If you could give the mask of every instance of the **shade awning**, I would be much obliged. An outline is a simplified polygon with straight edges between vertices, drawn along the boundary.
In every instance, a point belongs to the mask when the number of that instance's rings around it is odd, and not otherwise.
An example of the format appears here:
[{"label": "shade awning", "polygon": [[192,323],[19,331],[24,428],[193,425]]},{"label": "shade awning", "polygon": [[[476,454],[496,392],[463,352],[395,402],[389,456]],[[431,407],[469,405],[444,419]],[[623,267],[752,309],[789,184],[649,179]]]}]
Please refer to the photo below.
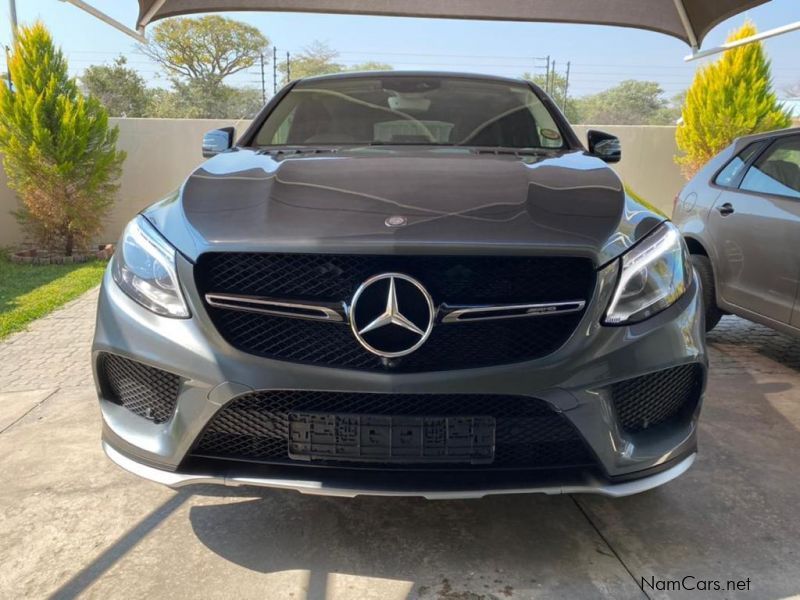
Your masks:
[{"label": "shade awning", "polygon": [[151,22],[163,18],[205,12],[230,11],[269,11],[465,19],[573,23],[611,25],[649,30],[676,37],[696,49],[710,30],[720,22],[739,13],[765,3],[770,0],[139,0],[139,28],[143,28]]}]

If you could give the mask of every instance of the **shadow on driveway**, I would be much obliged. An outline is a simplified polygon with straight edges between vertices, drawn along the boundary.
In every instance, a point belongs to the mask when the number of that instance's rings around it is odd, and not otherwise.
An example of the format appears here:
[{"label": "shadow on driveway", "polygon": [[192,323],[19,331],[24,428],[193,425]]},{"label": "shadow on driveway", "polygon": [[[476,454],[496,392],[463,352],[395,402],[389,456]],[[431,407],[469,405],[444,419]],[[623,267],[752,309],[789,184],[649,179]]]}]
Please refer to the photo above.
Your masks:
[{"label": "shadow on driveway", "polygon": [[[514,496],[458,501],[362,497],[354,500],[308,496],[281,491],[195,487],[172,496],[110,545],[58,589],[53,598],[72,598],[84,591],[117,590],[120,596],[138,597],[170,592],[159,585],[169,585],[175,597],[213,598],[223,597],[290,597],[286,589],[274,588],[277,575],[298,572],[306,578],[299,595],[309,598],[436,598],[442,600],[477,600],[483,598],[693,598],[700,597],[780,599],[800,594],[800,519],[796,518],[800,495],[800,375],[775,362],[774,369],[751,369],[751,361],[766,361],[766,350],[713,343],[711,375],[701,422],[699,459],[686,475],[657,490],[629,498]],[[705,594],[640,590],[641,583],[675,581],[747,581],[750,592]]]}]

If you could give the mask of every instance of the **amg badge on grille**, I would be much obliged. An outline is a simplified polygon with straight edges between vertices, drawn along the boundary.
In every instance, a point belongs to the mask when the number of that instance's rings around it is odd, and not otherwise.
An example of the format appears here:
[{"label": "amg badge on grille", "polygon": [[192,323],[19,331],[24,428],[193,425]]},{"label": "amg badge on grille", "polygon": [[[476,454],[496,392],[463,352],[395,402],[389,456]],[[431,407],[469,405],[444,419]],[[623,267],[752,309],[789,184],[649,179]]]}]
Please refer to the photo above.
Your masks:
[{"label": "amg badge on grille", "polygon": [[394,358],[404,356],[417,350],[429,337],[434,324],[435,312],[431,296],[421,284],[410,276],[398,273],[386,273],[372,277],[364,282],[355,293],[350,312],[350,320],[353,333],[361,345],[372,353],[385,358]]}]

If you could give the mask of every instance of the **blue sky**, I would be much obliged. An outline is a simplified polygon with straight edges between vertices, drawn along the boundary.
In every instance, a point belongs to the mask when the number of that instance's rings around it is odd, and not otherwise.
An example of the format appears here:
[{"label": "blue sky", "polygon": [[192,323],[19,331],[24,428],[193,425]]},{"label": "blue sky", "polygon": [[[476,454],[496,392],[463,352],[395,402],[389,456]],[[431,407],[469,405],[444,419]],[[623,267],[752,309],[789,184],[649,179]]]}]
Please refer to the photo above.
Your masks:
[{"label": "blue sky", "polygon": [[[625,79],[657,80],[670,96],[689,86],[697,63],[685,64],[682,59],[689,49],[678,40],[656,33],[610,27],[579,25],[492,22],[330,15],[307,15],[284,13],[228,13],[232,16],[256,26],[271,40],[284,56],[286,51],[297,52],[314,40],[324,41],[340,52],[340,62],[351,64],[372,60],[386,62],[398,69],[435,69],[483,72],[517,77],[525,71],[544,72],[545,62],[536,58],[550,55],[560,73],[571,63],[571,95],[583,95],[607,88]],[[57,0],[16,0],[20,23],[42,19],[68,56],[72,71],[77,75],[89,64],[108,63],[121,52],[154,85],[167,85],[156,66],[135,51],[134,41],[73,6]],[[800,31],[766,41],[766,48],[773,62],[773,74],[779,94],[785,86],[800,82]],[[800,20],[800,0],[774,0],[747,13],[761,30]],[[134,24],[138,5],[134,0],[88,0],[95,6],[127,24]],[[721,43],[729,31],[739,26],[745,17],[740,16],[719,24],[704,41],[704,48]],[[233,84],[260,87],[259,68],[237,75]],[[7,45],[10,40],[6,0],[3,0],[0,41]],[[267,87],[271,89],[271,68],[267,68]]]}]

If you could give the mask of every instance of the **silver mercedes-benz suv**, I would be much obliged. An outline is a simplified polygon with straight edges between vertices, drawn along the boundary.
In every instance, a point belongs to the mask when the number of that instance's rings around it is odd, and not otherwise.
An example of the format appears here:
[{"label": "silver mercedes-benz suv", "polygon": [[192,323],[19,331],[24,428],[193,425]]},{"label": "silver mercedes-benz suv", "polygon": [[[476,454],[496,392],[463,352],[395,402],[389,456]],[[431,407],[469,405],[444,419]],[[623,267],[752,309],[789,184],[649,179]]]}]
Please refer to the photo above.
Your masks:
[{"label": "silver mercedes-benz suv", "polygon": [[136,474],[172,486],[200,483],[272,486],[316,494],[418,495],[437,499],[517,492],[632,494],[663,484],[689,469],[696,452],[696,425],[707,373],[699,288],[678,229],[626,195],[619,178],[605,163],[620,160],[619,140],[592,130],[585,149],[550,98],[528,82],[490,77],[433,73],[366,73],[306,79],[291,83],[274,98],[235,143],[232,128],[208,133],[203,154],[213,157],[193,172],[177,192],[143,211],[127,225],[102,284],[92,360],[104,423],[103,445],[111,460]]}]

